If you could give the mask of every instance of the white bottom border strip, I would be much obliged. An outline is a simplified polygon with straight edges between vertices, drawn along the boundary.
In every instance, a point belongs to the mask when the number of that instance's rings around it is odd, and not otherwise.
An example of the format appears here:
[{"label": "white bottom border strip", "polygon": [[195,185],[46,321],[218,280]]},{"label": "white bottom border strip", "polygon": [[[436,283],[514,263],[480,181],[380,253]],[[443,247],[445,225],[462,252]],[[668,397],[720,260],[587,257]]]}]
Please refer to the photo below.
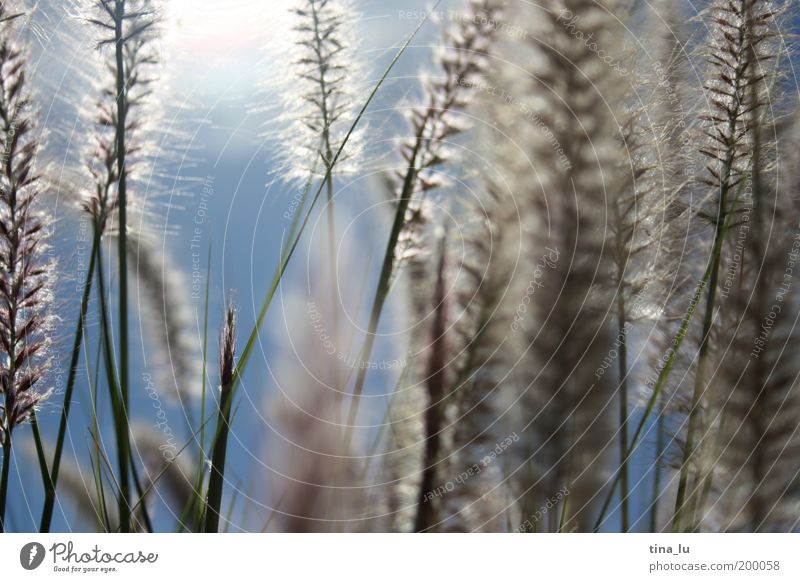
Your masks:
[{"label": "white bottom border strip", "polygon": [[415,581],[446,580],[507,580],[512,576],[547,580],[557,575],[570,579],[630,581],[655,580],[748,580],[767,581],[800,580],[797,556],[800,540],[797,534],[459,534],[239,534],[217,535],[156,534],[142,535],[56,534],[5,534],[0,537],[0,570],[3,580],[31,580],[96,579],[120,581],[166,580],[192,576],[204,581],[277,580]]}]

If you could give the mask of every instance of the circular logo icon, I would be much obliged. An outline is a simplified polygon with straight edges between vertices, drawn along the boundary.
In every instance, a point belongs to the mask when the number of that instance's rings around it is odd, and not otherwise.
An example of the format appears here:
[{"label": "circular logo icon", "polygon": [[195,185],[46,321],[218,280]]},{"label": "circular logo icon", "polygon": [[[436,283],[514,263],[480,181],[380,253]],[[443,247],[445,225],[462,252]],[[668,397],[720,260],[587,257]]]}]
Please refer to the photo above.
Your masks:
[{"label": "circular logo icon", "polygon": [[33,570],[39,567],[44,560],[46,552],[44,547],[42,544],[35,542],[30,542],[23,546],[20,552],[20,562],[23,568],[27,570]]}]

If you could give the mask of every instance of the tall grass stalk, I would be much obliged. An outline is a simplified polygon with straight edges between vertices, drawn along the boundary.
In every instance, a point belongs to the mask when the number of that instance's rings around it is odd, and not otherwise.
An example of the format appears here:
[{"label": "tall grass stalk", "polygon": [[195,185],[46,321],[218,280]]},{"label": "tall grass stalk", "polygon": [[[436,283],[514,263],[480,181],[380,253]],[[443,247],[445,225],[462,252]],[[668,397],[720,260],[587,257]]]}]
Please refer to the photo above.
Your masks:
[{"label": "tall grass stalk", "polygon": [[[99,441],[100,429],[100,423],[98,415],[99,406],[98,401],[99,397],[101,360],[103,349],[102,341],[98,341],[93,365],[94,375],[88,374],[89,382],[90,405],[88,413],[92,420],[92,424],[89,430],[95,442]],[[95,445],[92,449],[91,463],[96,495],[102,511],[102,518],[105,532],[112,532],[112,527],[106,497],[106,491],[103,481],[101,458],[101,452]],[[89,346],[88,330],[84,329],[84,345]],[[87,370],[93,369],[88,360],[88,347],[85,356]]]},{"label": "tall grass stalk", "polygon": [[115,0],[114,25],[117,101],[116,153],[119,178],[117,191],[118,199],[118,250],[119,272],[119,371],[121,406],[121,415],[118,419],[118,453],[125,461],[120,467],[120,526],[123,533],[130,531],[130,495],[127,462],[131,450],[128,428],[129,392],[128,301],[127,234],[127,182],[126,149],[127,92],[124,53],[126,39],[123,32],[123,25],[125,18],[125,0]]},{"label": "tall grass stalk", "polygon": [[[655,533],[658,528],[658,524],[660,500],[662,493],[662,461],[665,451],[665,434],[666,430],[665,423],[666,410],[663,392],[658,399],[658,405],[656,423],[656,436],[654,460],[652,468],[653,476],[653,480],[650,500],[649,517],[649,529],[651,533]],[[628,456],[627,448],[624,454]]]},{"label": "tall grass stalk", "polygon": [[[766,214],[772,205],[773,219],[777,213],[776,227],[783,227],[780,213],[784,210],[774,193],[779,188],[768,186],[766,175],[770,169],[777,166],[773,159],[777,150],[777,137],[769,138],[764,128],[775,125],[774,112],[778,107],[780,91],[778,87],[779,76],[777,72],[783,48],[775,40],[781,31],[772,28],[780,11],[775,12],[772,5],[754,0],[743,5],[742,26],[749,31],[745,51],[745,59],[749,64],[744,91],[748,99],[744,113],[744,132],[750,136],[749,180],[754,213],[752,234],[748,238],[750,254],[756,262],[761,260],[763,273],[759,272],[753,281],[748,272],[748,261],[744,258],[740,276],[739,290],[749,295],[746,301],[751,309],[734,304],[731,310],[737,319],[737,329],[757,307],[768,310],[767,278],[772,274],[769,269],[780,270],[780,263],[771,264],[769,252],[770,238],[765,231]],[[713,483],[715,468],[713,463],[705,469],[701,467],[693,495],[696,499],[691,508],[690,530],[699,530],[701,516]],[[753,381],[761,384],[756,400],[770,387],[770,374],[766,373],[763,360],[759,357],[754,365],[756,376]],[[725,412],[723,403],[718,414],[722,418],[717,432],[724,433],[726,424],[732,415]],[[713,447],[714,431],[708,429],[699,442],[700,447],[709,439]],[[780,201],[791,209],[793,201],[789,198]],[[737,367],[734,362],[728,369],[733,369]]]},{"label": "tall grass stalk", "polygon": [[[691,524],[694,531],[709,521],[719,523],[721,531],[775,532],[793,531],[797,525],[798,473],[796,455],[798,448],[797,408],[800,401],[798,386],[798,289],[786,282],[787,256],[786,240],[796,240],[798,211],[797,190],[797,127],[792,123],[788,128],[754,117],[753,156],[752,193],[753,206],[737,284],[727,299],[730,306],[725,321],[735,322],[736,332],[731,338],[712,394],[718,418],[708,472],[696,485],[703,488]],[[780,89],[760,87],[774,104],[782,94]],[[704,501],[713,494],[714,502],[708,509]],[[769,328],[768,342],[762,335],[767,324]],[[778,142],[789,147],[777,149]],[[768,54],[779,53],[777,47]]]},{"label": "tall grass stalk", "polygon": [[[691,224],[691,214],[683,208],[684,202],[681,198],[687,190],[688,181],[683,174],[682,162],[686,160],[686,148],[681,144],[690,139],[687,123],[691,106],[686,98],[688,90],[685,78],[687,68],[686,30],[681,7],[668,0],[662,0],[653,4],[650,14],[652,34],[655,44],[653,62],[666,64],[665,70],[649,80],[654,92],[652,106],[658,130],[664,138],[663,155],[660,146],[657,160],[661,163],[656,167],[658,184],[666,200],[664,211],[660,218],[663,225],[659,240],[666,248],[658,252],[657,257],[666,264],[667,275],[661,283],[659,291],[663,303],[662,318],[669,330],[673,325],[672,313],[685,311],[679,303],[687,294],[684,273],[689,262],[685,260],[686,236]],[[649,531],[654,532],[658,529],[666,449],[668,403],[663,389],[658,397],[655,423],[656,439],[651,469],[652,484],[649,508]]]},{"label": "tall grass stalk", "polygon": [[[620,484],[622,493],[621,510],[621,524],[623,532],[629,532],[630,522],[628,497],[629,491],[629,470],[626,456],[629,440],[628,428],[629,418],[628,403],[629,401],[627,339],[629,315],[626,303],[626,285],[625,276],[630,256],[630,249],[628,245],[633,242],[626,237],[632,237],[632,233],[627,232],[622,228],[623,220],[619,199],[615,199],[610,205],[613,218],[614,230],[614,253],[616,298],[616,328],[618,348],[617,364],[619,399],[619,420]],[[636,202],[634,201],[632,211],[636,211]]]},{"label": "tall grass stalk", "polygon": [[[638,425],[634,432],[624,460],[629,461],[638,446],[641,436],[645,429],[650,416],[660,396],[674,364],[679,351],[688,331],[689,326],[709,280],[711,270],[709,266],[698,285],[665,360]],[[621,471],[618,470],[610,486],[605,500],[594,525],[594,531],[597,532],[603,523],[617,487],[622,477]]]},{"label": "tall grass stalk", "polygon": [[5,532],[5,517],[7,493],[9,480],[12,448],[11,443],[11,435],[6,435],[2,443],[3,459],[2,473],[0,473],[0,533]]},{"label": "tall grass stalk", "polygon": [[[598,283],[598,277],[612,270],[613,246],[608,229],[610,188],[620,187],[624,158],[618,144],[622,130],[619,121],[622,82],[585,44],[577,41],[568,24],[578,20],[580,31],[607,52],[623,55],[624,30],[617,17],[622,4],[615,0],[572,0],[536,6],[518,2],[512,18],[534,26],[518,58],[521,64],[499,67],[498,84],[509,89],[523,103],[519,110],[503,108],[499,122],[508,124],[513,137],[501,156],[505,175],[514,177],[510,187],[524,206],[526,255],[532,272],[540,258],[550,256],[551,266],[542,269],[535,295],[517,327],[526,346],[519,383],[521,410],[526,416],[519,421],[521,443],[515,446],[518,462],[526,470],[517,486],[521,512],[532,513],[557,490],[569,485],[570,509],[564,527],[591,531],[594,500],[607,482],[603,474],[610,461],[617,436],[615,406],[618,391],[610,375],[596,374],[596,365],[603,360],[613,342],[613,294],[609,284]],[[551,532],[558,527],[558,516],[554,512],[547,516]],[[531,114],[521,115],[522,106],[530,108]],[[537,160],[533,171],[530,160]]]},{"label": "tall grass stalk", "polygon": [[[674,194],[661,186],[658,174],[659,169],[651,160],[660,145],[659,138],[647,139],[644,128],[649,111],[644,107],[630,113],[622,128],[622,142],[630,158],[620,172],[621,176],[617,183],[610,184],[610,223],[613,272],[612,280],[615,308],[614,319],[617,350],[617,371],[619,410],[619,428],[618,443],[621,477],[621,530],[626,533],[630,529],[629,484],[629,468],[626,456],[629,440],[630,364],[628,350],[628,336],[634,323],[643,317],[636,310],[650,287],[659,287],[663,283],[665,270],[658,243],[664,238],[666,226],[663,216]],[[667,200],[658,200],[662,196]]]},{"label": "tall grass stalk", "polygon": [[630,526],[629,495],[630,488],[629,483],[629,470],[627,456],[627,450],[629,441],[628,426],[628,402],[629,396],[628,375],[627,337],[626,333],[628,321],[626,315],[626,309],[624,296],[617,299],[617,324],[619,348],[618,355],[619,400],[620,404],[619,417],[620,432],[619,439],[619,446],[621,462],[620,471],[620,484],[622,493],[621,510],[621,523],[623,533],[628,533]]},{"label": "tall grass stalk", "polygon": [[[714,247],[712,253],[704,317],[703,317],[701,341],[698,356],[697,372],[690,407],[686,440],[680,473],[673,520],[673,531],[681,531],[682,525],[682,515],[685,508],[685,497],[687,489],[692,458],[694,451],[696,433],[698,429],[702,407],[701,401],[706,391],[707,367],[707,362],[711,329],[714,320],[720,263],[725,232],[721,224],[716,229]],[[720,213],[725,221],[725,215],[723,209],[725,202],[724,195],[720,200]]]},{"label": "tall grass stalk", "polygon": [[[514,386],[513,371],[522,351],[514,330],[517,325],[515,307],[507,298],[521,295],[519,280],[515,277],[522,232],[517,206],[504,188],[490,180],[480,198],[469,202],[467,207],[471,222],[458,230],[464,250],[450,277],[454,279],[451,305],[453,326],[448,328],[448,355],[446,365],[446,385],[442,407],[446,410],[447,430],[444,436],[448,449],[445,470],[454,473],[471,466],[479,466],[487,452],[511,432],[507,399]],[[504,464],[504,473],[487,471],[471,477],[442,501],[432,500],[427,502],[443,505],[442,531],[451,532],[495,531],[502,528],[503,515],[507,523],[514,519],[501,493],[508,483]],[[410,276],[421,290],[432,277],[411,271]],[[487,152],[495,152],[495,142],[484,143]]]}]

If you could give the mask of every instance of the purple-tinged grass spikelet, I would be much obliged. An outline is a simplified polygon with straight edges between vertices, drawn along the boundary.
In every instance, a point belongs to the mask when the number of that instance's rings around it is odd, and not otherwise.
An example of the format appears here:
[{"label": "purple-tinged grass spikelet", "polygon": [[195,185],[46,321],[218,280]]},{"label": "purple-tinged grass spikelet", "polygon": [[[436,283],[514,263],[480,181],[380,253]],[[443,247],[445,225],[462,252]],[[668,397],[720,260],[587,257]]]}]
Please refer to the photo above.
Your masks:
[{"label": "purple-tinged grass spikelet", "polygon": [[36,114],[27,85],[25,48],[16,42],[13,3],[4,3],[0,9],[0,23],[2,35],[0,39],[0,141],[3,147],[0,180],[0,346],[3,356],[0,366],[0,389],[4,398],[0,435],[7,439],[14,427],[27,421],[31,413],[49,392],[41,390],[38,384],[49,367],[48,347],[51,339],[44,334],[50,324],[51,286],[55,263],[47,257],[47,243],[49,220],[41,211],[40,202],[44,182],[36,169],[36,158],[40,145],[35,132]]},{"label": "purple-tinged grass spikelet", "polygon": [[5,531],[5,512],[12,452],[12,434],[15,428],[31,419],[37,406],[50,395],[50,390],[44,390],[41,385],[50,364],[48,349],[50,344],[52,289],[55,261],[47,257],[47,241],[51,222],[40,207],[44,184],[36,169],[36,157],[41,145],[35,131],[37,114],[27,82],[27,49],[23,43],[18,42],[20,11],[15,3],[3,2],[0,6],[0,171],[0,394],[2,401],[0,408],[0,442],[3,448],[2,473],[0,480],[0,532]]}]

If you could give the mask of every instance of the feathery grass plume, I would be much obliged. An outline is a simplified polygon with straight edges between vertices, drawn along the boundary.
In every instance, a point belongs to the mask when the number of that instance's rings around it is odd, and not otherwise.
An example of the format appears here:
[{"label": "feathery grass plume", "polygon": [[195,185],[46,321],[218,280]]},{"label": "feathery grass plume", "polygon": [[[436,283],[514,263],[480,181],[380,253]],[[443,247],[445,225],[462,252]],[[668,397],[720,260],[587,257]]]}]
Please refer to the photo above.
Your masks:
[{"label": "feathery grass plume", "polygon": [[[626,115],[622,126],[621,145],[630,157],[620,170],[621,179],[608,189],[610,201],[609,229],[612,272],[610,282],[615,304],[615,321],[616,375],[619,391],[619,432],[621,531],[628,532],[630,526],[628,449],[629,445],[630,365],[628,354],[628,338],[637,320],[643,317],[636,306],[635,301],[646,301],[645,294],[655,278],[658,253],[657,246],[663,211],[659,197],[660,191],[655,180],[657,171],[656,160],[648,153],[650,136],[646,132],[646,121],[641,118],[646,114],[634,105],[634,111]],[[611,367],[614,358],[610,357],[602,363]]]},{"label": "feathery grass plume", "polygon": [[[505,59],[522,64],[501,66],[494,84],[511,94],[515,107],[498,108],[498,126],[508,134],[508,143],[497,159],[517,201],[526,205],[529,270],[535,282],[535,291],[520,327],[530,348],[517,376],[523,389],[519,437],[524,441],[517,446],[522,521],[564,487],[569,493],[569,514],[562,505],[561,518],[553,511],[543,529],[591,530],[592,503],[605,483],[608,451],[615,438],[610,412],[614,410],[614,387],[607,376],[596,372],[615,345],[608,321],[614,300],[598,280],[609,272],[607,189],[618,187],[620,162],[618,115],[621,103],[621,77],[628,72],[623,63],[622,31],[615,15],[620,3],[572,0],[549,3],[546,8],[518,5],[509,19],[533,24],[526,44],[512,44]],[[587,37],[605,52],[606,60],[591,50]],[[537,268],[537,263],[552,256],[552,266]]]},{"label": "feathery grass plume", "polygon": [[[447,372],[442,361],[445,338],[431,327],[438,323],[441,327],[450,298],[443,296],[442,285],[452,286],[444,280],[450,277],[449,269],[444,269],[442,229],[436,226],[438,220],[426,220],[412,232],[413,240],[405,253],[408,280],[410,347],[402,377],[388,404],[384,420],[389,426],[389,443],[381,459],[383,475],[387,484],[385,510],[392,526],[384,529],[388,531],[419,531],[418,523],[421,519],[432,523],[437,512],[431,499],[427,498],[442,462],[438,459],[429,460],[437,450],[448,450],[446,430],[433,430],[432,425],[443,423],[446,412],[446,402],[443,394],[432,398],[431,392],[441,392],[442,378]],[[435,358],[439,360],[438,367],[432,363]],[[436,351],[432,353],[432,345],[436,345]]]},{"label": "feathery grass plume", "polygon": [[[117,232],[116,224],[111,219],[119,208],[119,192],[120,180],[118,146],[120,133],[124,133],[125,179],[141,179],[143,172],[137,171],[137,167],[145,163],[153,108],[151,107],[153,86],[157,79],[158,52],[155,43],[158,36],[158,16],[154,2],[150,0],[126,0],[126,14],[123,18],[122,31],[122,65],[125,99],[124,124],[119,120],[116,53],[105,48],[115,46],[115,12],[116,0],[84,0],[77,17],[92,27],[98,46],[102,49],[97,55],[94,93],[99,97],[83,112],[86,118],[93,121],[94,129],[85,155],[87,168],[92,178],[93,187],[82,192],[81,207],[95,219],[102,233]],[[135,195],[126,198],[129,211],[139,206]]]},{"label": "feathery grass plume", "polygon": [[0,393],[4,399],[0,411],[0,438],[3,448],[3,464],[0,482],[0,531],[4,531],[5,509],[12,451],[12,433],[15,427],[29,420],[34,410],[51,392],[41,388],[41,381],[49,366],[48,348],[50,341],[46,331],[50,328],[51,281],[55,267],[54,261],[46,257],[49,220],[40,210],[39,201],[43,185],[35,167],[40,144],[35,132],[36,114],[27,83],[26,70],[27,53],[24,45],[18,41],[19,8],[13,2],[3,2],[0,6],[0,142],[2,146],[0,177],[0,346],[2,353],[0,364]]},{"label": "feathery grass plume", "polygon": [[220,358],[219,362],[220,384],[220,394],[218,408],[218,418],[213,447],[209,480],[205,509],[204,532],[209,533],[217,533],[222,509],[222,498],[227,449],[227,442],[230,428],[234,383],[236,368],[235,360],[236,354],[236,311],[231,299],[226,309],[220,340]]},{"label": "feathery grass plume", "polygon": [[[293,18],[290,25],[294,33],[287,57],[290,67],[279,81],[286,84],[281,93],[288,122],[283,140],[289,179],[305,181],[310,174],[320,178],[333,169],[334,158],[355,118],[359,81],[362,67],[357,54],[357,37],[355,26],[358,15],[356,4],[350,0],[293,0],[289,9]],[[351,136],[346,149],[336,163],[334,174],[350,173],[358,169],[363,129],[359,129]],[[330,192],[327,204],[332,204]]]},{"label": "feathery grass plume", "polygon": [[438,171],[443,164],[455,161],[457,156],[448,145],[450,141],[469,128],[469,123],[460,113],[468,108],[488,68],[488,54],[497,34],[496,23],[502,15],[505,2],[500,0],[470,0],[468,13],[461,15],[456,26],[446,32],[443,43],[436,56],[439,70],[424,77],[422,104],[410,108],[407,115],[410,135],[401,145],[400,154],[404,164],[394,175],[395,198],[399,209],[405,209],[395,260],[402,261],[406,250],[413,249],[414,229],[422,226],[426,217],[425,206],[428,192],[445,185],[444,179]]},{"label": "feathery grass plume", "polygon": [[[647,52],[643,62],[636,63],[631,57],[624,60],[631,71],[631,81],[624,97],[626,105],[622,113],[621,146],[627,154],[618,184],[609,186],[610,210],[609,223],[612,271],[610,283],[614,292],[615,306],[614,347],[617,355],[603,360],[603,375],[614,366],[619,387],[620,514],[622,531],[628,531],[630,524],[629,451],[632,447],[629,428],[631,405],[640,400],[630,384],[638,377],[638,358],[629,360],[629,337],[638,331],[650,335],[662,326],[658,321],[664,314],[665,306],[684,296],[688,287],[684,252],[690,215],[685,202],[687,180],[679,174],[686,165],[686,148],[681,145],[688,133],[687,120],[689,112],[684,101],[682,28],[678,23],[678,11],[672,4],[666,5],[662,2],[647,14],[652,22],[646,24]],[[654,358],[662,359],[663,351]]]},{"label": "feathery grass plume", "polygon": [[[393,449],[384,460],[389,479],[387,512],[398,530],[428,531],[437,522],[438,502],[431,497],[440,467],[448,466],[438,453],[449,450],[450,435],[444,426],[447,404],[449,356],[444,330],[429,329],[428,318],[444,325],[447,298],[438,296],[429,282],[433,280],[444,286],[447,275],[442,262],[437,269],[428,247],[438,245],[432,202],[426,196],[427,192],[443,184],[435,175],[435,170],[452,156],[445,153],[447,142],[468,127],[457,115],[471,102],[469,93],[487,67],[486,55],[496,28],[491,25],[499,15],[503,2],[474,1],[470,3],[471,13],[462,16],[459,25],[448,32],[438,58],[443,74],[441,78],[427,78],[424,88],[424,105],[411,108],[409,119],[413,136],[400,150],[407,165],[387,181],[391,197],[398,205],[393,232],[384,259],[381,277],[390,276],[400,263],[406,266],[410,283],[411,310],[414,317],[412,340],[412,369],[418,361],[424,372],[410,373],[408,382],[391,401],[387,415],[391,424]],[[370,322],[377,326],[388,290],[379,282]],[[357,400],[366,375],[363,368],[356,380],[355,396]],[[368,358],[375,329],[368,336],[362,358]],[[349,426],[353,425],[357,404],[351,405]],[[417,509],[413,520],[406,510],[412,502]],[[412,402],[415,397],[428,404],[424,409]],[[430,341],[436,346],[434,353],[427,354]],[[412,459],[418,448],[422,449],[417,460]]]},{"label": "feathery grass plume", "polygon": [[334,163],[334,159],[354,121],[357,113],[357,80],[363,78],[357,51],[357,35],[355,29],[357,15],[356,4],[348,0],[294,0],[290,8],[294,20],[292,27],[295,35],[291,61],[292,67],[283,78],[289,85],[281,93],[290,120],[283,143],[293,145],[284,149],[291,158],[288,162],[290,178],[306,181],[311,176],[326,180],[327,241],[333,303],[331,307],[331,330],[336,333],[340,303],[338,295],[336,236],[334,200],[334,176],[357,171],[364,128],[359,128],[350,135],[347,147]]},{"label": "feathery grass plume", "polygon": [[159,383],[164,387],[164,393],[174,397],[185,405],[198,393],[198,379],[201,373],[201,361],[198,353],[196,338],[192,336],[193,314],[186,299],[188,288],[181,271],[172,265],[167,254],[158,248],[147,234],[132,234],[127,238],[131,268],[137,279],[135,302],[139,307],[139,315],[142,327],[157,347],[155,355],[161,378]]},{"label": "feathery grass plume", "polygon": [[[647,135],[649,158],[655,166],[648,176],[658,190],[659,210],[651,267],[645,287],[634,301],[640,314],[651,320],[640,332],[649,334],[643,350],[648,371],[641,381],[646,402],[629,447],[629,458],[641,443],[641,439],[655,431],[655,460],[651,467],[653,473],[650,512],[650,527],[654,532],[661,523],[659,498],[663,496],[661,474],[664,466],[671,466],[678,438],[667,440],[668,435],[678,433],[674,424],[684,417],[686,408],[685,386],[691,384],[693,355],[698,344],[699,326],[692,316],[707,281],[702,271],[705,261],[704,250],[693,241],[703,238],[704,226],[696,217],[695,202],[697,169],[700,165],[695,143],[697,109],[702,100],[687,80],[688,73],[696,66],[693,62],[694,52],[687,44],[688,29],[681,8],[675,3],[664,0],[650,5],[641,37],[645,46],[645,57],[635,70],[640,78],[636,88],[644,104],[641,113],[645,122],[636,132],[637,138]],[[608,492],[596,526],[603,524],[613,494],[620,479],[619,472]],[[657,416],[655,429],[645,431],[654,412]]]},{"label": "feathery grass plume", "polygon": [[[187,307],[180,297],[187,290],[181,274],[170,264],[169,256],[156,250],[146,219],[147,212],[143,201],[138,198],[139,191],[151,191],[154,170],[153,159],[155,126],[161,117],[154,96],[155,87],[163,81],[159,61],[159,17],[155,2],[144,1],[141,6],[129,6],[130,28],[127,34],[123,56],[126,89],[125,158],[128,192],[127,211],[141,215],[138,220],[129,222],[127,246],[132,272],[143,287],[137,289],[137,304],[147,307],[148,315],[140,319],[168,356],[175,377],[167,379],[166,384],[175,385],[180,395],[190,395],[189,383],[196,381],[199,364],[188,330],[191,318]],[[100,74],[96,89],[99,97],[93,108],[87,108],[85,115],[94,121],[95,130],[91,136],[92,142],[86,155],[87,166],[95,188],[82,193],[81,206],[94,220],[101,234],[119,235],[111,218],[118,207],[117,190],[119,183],[117,148],[118,138],[116,76]],[[98,41],[101,45],[107,42],[105,34],[111,23],[92,17],[90,10],[81,16],[100,28]],[[115,65],[101,54],[98,62],[101,72],[115,72]]]},{"label": "feathery grass plume", "polygon": [[[113,218],[118,207],[117,191],[120,177],[117,167],[117,119],[118,115],[115,67],[115,55],[110,59],[91,46],[88,53],[80,52],[68,62],[60,63],[78,82],[72,84],[80,86],[80,91],[75,94],[69,84],[64,88],[60,86],[53,90],[63,102],[59,106],[74,109],[82,121],[82,125],[88,128],[84,147],[79,148],[78,160],[67,160],[61,172],[66,178],[59,187],[73,195],[81,212],[90,218],[93,233],[81,296],[78,319],[73,337],[70,362],[52,465],[46,485],[40,528],[41,532],[49,532],[55,505],[57,488],[62,456],[82,347],[87,314],[103,235],[115,229]],[[94,29],[93,41],[98,45],[106,44],[113,27],[108,19],[113,15],[101,9],[111,5],[85,0],[74,0],[65,3],[65,10],[70,16],[66,26],[58,27],[57,41],[65,47],[76,47],[86,35],[87,21]],[[134,95],[141,84],[144,63],[151,57],[144,57],[141,51],[136,51],[133,64],[129,59],[130,71],[139,71],[130,81]],[[138,116],[140,100],[134,96],[129,103],[127,117],[132,120]],[[86,94],[82,92],[87,86],[92,88],[95,98],[86,99]],[[136,149],[129,138],[127,147],[131,155]],[[129,123],[130,134],[136,123]],[[67,141],[63,148],[71,151]]]},{"label": "feathery grass plume", "polygon": [[[497,30],[495,25],[505,3],[501,0],[471,0],[469,14],[464,16],[454,28],[446,33],[442,50],[438,58],[441,76],[432,77],[424,88],[423,104],[412,109],[410,114],[411,138],[400,148],[404,165],[396,178],[396,209],[371,309],[370,318],[360,360],[369,362],[377,330],[397,264],[414,244],[408,244],[414,237],[412,225],[424,224],[427,218],[424,214],[426,193],[441,184],[434,172],[447,160],[447,142],[463,131],[466,126],[458,114],[466,109],[475,93],[474,87],[487,66],[487,55]],[[356,378],[348,416],[345,449],[349,445],[361,395],[366,377],[366,368],[361,368]]]},{"label": "feathery grass plume", "polygon": [[518,209],[509,195],[496,184],[487,184],[484,197],[466,204],[465,214],[469,217],[463,231],[464,251],[455,281],[453,325],[448,396],[449,410],[447,420],[452,435],[449,444],[451,452],[445,469],[450,477],[461,476],[462,482],[444,498],[442,513],[443,529],[447,531],[503,531],[507,517],[502,493],[505,487],[504,459],[490,461],[497,445],[516,432],[507,427],[511,402],[512,372],[521,354],[514,302],[526,292],[516,275],[521,230]]},{"label": "feathery grass plume", "polygon": [[703,477],[710,468],[702,466],[703,452],[696,450],[701,436],[710,428],[708,424],[710,417],[706,393],[709,387],[713,360],[719,357],[712,351],[716,332],[714,320],[719,301],[725,299],[725,288],[720,279],[720,269],[723,264],[730,216],[735,223],[748,213],[752,203],[746,190],[753,163],[752,148],[755,128],[752,119],[759,119],[766,104],[764,91],[758,87],[768,86],[769,69],[774,66],[776,55],[769,52],[777,6],[769,0],[713,0],[708,10],[709,32],[705,45],[708,65],[707,81],[704,87],[709,108],[701,118],[707,123],[704,129],[706,140],[700,151],[707,159],[707,176],[703,181],[710,189],[710,206],[701,210],[701,215],[709,220],[713,233],[703,319],[703,327],[697,359],[697,367],[686,432],[672,528],[677,531],[693,526],[691,519]]},{"label": "feathery grass plume", "polygon": [[431,228],[418,229],[413,252],[408,253],[407,259],[410,341],[404,368],[386,407],[381,431],[385,434],[385,438],[375,443],[375,451],[382,447],[380,456],[375,460],[381,463],[377,475],[382,481],[382,486],[376,489],[375,494],[381,498],[381,513],[386,517],[385,522],[378,526],[378,531],[408,532],[413,531],[417,517],[420,485],[424,471],[425,431],[426,412],[428,404],[425,382],[425,360],[430,337],[428,333],[428,318],[436,303],[430,286],[435,277],[431,274],[432,254],[437,246]]},{"label": "feathery grass plume", "polygon": [[[634,187],[644,200],[652,201],[639,214],[642,218],[640,231],[655,247],[651,252],[655,264],[639,266],[646,271],[644,284],[634,296],[638,315],[647,318],[661,317],[666,322],[679,321],[691,292],[691,281],[702,274],[694,264],[700,256],[688,255],[692,250],[687,238],[693,235],[691,187],[695,178],[696,152],[691,141],[696,122],[695,117],[698,99],[692,99],[690,86],[686,78],[690,66],[683,15],[680,7],[668,0],[653,2],[643,36],[647,55],[637,66],[634,87],[639,95],[638,106],[634,106],[625,133],[631,154]],[[674,302],[680,304],[673,310],[669,309]]]}]

